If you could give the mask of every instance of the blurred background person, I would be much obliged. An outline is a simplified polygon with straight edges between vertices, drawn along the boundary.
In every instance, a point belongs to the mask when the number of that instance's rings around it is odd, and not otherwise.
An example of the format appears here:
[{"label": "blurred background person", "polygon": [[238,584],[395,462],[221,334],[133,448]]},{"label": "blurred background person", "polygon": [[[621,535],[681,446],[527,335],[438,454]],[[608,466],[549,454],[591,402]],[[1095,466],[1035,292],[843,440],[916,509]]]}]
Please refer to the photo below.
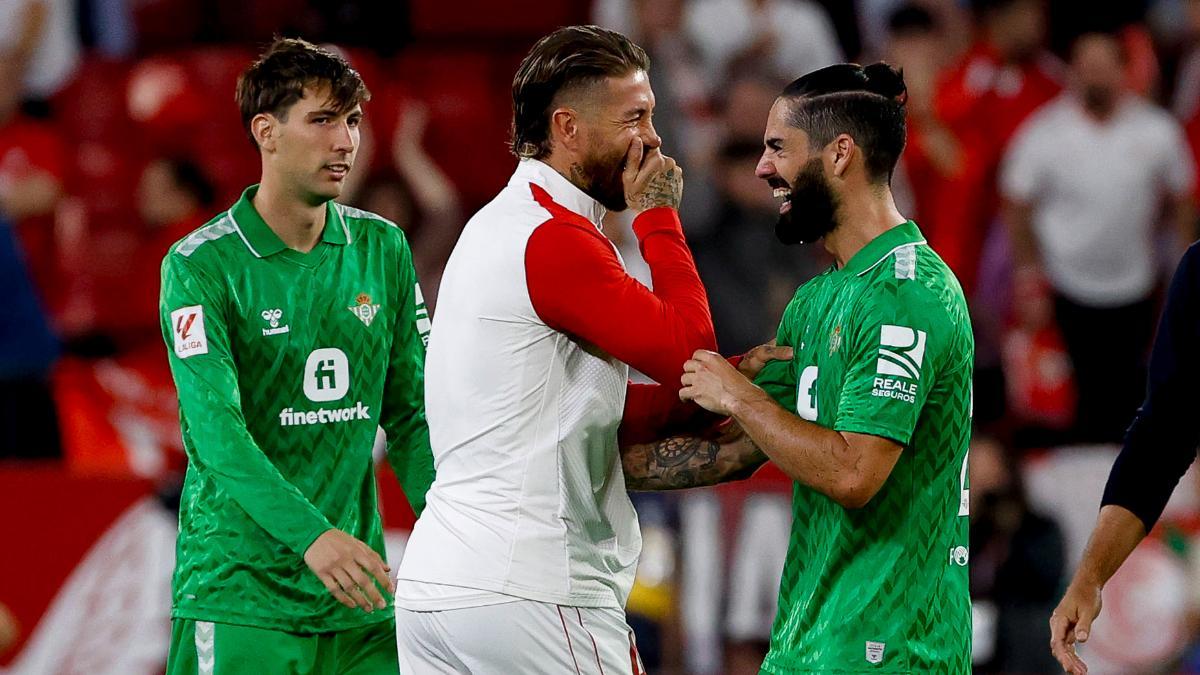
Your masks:
[{"label": "blurred background person", "polygon": [[76,21],[76,3],[71,0],[8,0],[0,4],[0,60],[14,67],[0,78],[0,84],[6,89],[14,89],[20,97],[42,101],[51,98],[66,86],[72,78],[80,60],[80,39]]},{"label": "blurred background person", "polygon": [[0,309],[0,460],[18,458],[56,458],[62,455],[57,413],[52,393],[51,372],[59,352],[59,344],[52,332],[40,301],[28,273],[25,261],[11,224],[0,211]]},{"label": "blurred background person", "polygon": [[740,65],[757,64],[782,81],[789,81],[802,74],[843,60],[836,33],[825,8],[810,0],[690,0],[686,21],[688,30],[700,51],[705,73],[716,86],[723,84],[730,70]]},{"label": "blurred background person", "polygon": [[1088,33],[1076,39],[1072,51],[1070,91],[1038,111],[1021,130],[1005,160],[1002,182],[1016,274],[1046,278],[1055,292],[1055,313],[1078,381],[1079,397],[1074,437],[1083,442],[1119,442],[1140,400],[1161,277],[1156,243],[1163,203],[1167,203],[1168,257],[1173,263],[1195,235],[1192,196],[1194,169],[1181,128],[1167,112],[1127,92],[1125,75],[1125,55],[1120,41],[1112,34]]},{"label": "blurred background person", "polygon": [[1064,540],[1060,529],[1054,521],[1038,513],[1030,506],[1019,467],[1014,454],[995,439],[977,434],[970,446],[971,555],[970,576],[974,620],[973,673],[1056,673],[1056,663],[1047,649],[1031,648],[1044,642],[1045,620],[1053,606],[1064,579]]}]

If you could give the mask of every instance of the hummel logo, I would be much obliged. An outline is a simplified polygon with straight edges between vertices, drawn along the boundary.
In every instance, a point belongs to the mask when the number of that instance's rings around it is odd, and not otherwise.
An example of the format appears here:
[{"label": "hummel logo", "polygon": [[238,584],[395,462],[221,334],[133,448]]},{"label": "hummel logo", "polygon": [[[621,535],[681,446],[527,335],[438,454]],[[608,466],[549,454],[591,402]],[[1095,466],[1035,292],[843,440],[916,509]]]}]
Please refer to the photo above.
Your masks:
[{"label": "hummel logo", "polygon": [[263,328],[263,335],[266,336],[287,333],[291,331],[289,325],[280,326],[279,322],[282,316],[282,310],[277,308],[263,310],[261,313],[262,320],[269,322],[270,328]]}]

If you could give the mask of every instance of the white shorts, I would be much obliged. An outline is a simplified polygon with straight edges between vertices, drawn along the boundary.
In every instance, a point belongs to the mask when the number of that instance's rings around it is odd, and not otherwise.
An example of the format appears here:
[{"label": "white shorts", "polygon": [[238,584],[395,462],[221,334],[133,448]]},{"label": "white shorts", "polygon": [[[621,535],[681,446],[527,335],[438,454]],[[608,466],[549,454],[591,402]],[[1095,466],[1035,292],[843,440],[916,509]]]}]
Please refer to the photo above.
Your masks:
[{"label": "white shorts", "polygon": [[412,611],[397,607],[396,623],[400,670],[405,675],[463,674],[482,675],[568,674],[579,675],[645,675],[632,633],[621,610],[602,608],[578,608],[525,600],[502,604],[440,611]]}]

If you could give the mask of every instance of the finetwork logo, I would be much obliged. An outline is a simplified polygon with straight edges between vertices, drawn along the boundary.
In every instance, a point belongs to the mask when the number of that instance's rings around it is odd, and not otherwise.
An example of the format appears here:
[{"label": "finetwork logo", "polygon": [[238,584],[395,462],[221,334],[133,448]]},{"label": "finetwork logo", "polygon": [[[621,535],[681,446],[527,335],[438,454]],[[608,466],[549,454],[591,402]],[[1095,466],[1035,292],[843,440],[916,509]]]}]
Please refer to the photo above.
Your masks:
[{"label": "finetwork logo", "polygon": [[328,402],[343,398],[348,392],[350,385],[349,365],[347,355],[338,348],[321,348],[311,352],[306,362],[304,374],[303,391],[308,399],[315,402]]},{"label": "finetwork logo", "polygon": [[279,414],[280,426],[291,426],[335,423],[371,419],[369,406],[364,406],[360,400],[352,407],[329,409],[322,409],[306,411],[297,411],[290,407],[282,410]]},{"label": "finetwork logo", "polygon": [[874,379],[872,396],[891,398],[910,403],[915,403],[925,350],[927,335],[924,331],[915,330],[908,327],[884,324],[881,328],[880,345],[877,363],[877,375]]},{"label": "finetwork logo", "polygon": [[[338,348],[321,348],[311,352],[305,363],[303,386],[304,395],[312,402],[328,402],[340,400],[346,396],[351,386],[349,362],[346,354]],[[281,426],[325,424],[370,419],[370,408],[359,401],[352,407],[327,408],[305,411],[297,411],[290,407],[283,409],[279,414]]]}]

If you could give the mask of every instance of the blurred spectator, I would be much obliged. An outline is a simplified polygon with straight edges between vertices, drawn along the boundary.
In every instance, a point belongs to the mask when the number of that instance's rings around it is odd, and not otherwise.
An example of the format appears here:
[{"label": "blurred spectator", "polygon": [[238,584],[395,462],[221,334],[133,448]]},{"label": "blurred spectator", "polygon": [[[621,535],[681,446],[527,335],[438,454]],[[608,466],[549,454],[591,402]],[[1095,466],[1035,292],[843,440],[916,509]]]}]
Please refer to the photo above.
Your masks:
[{"label": "blurred spectator", "polygon": [[654,113],[656,130],[663,141],[664,151],[680,160],[683,166],[688,166],[694,143],[702,139],[704,129],[697,128],[708,113],[709,98],[708,83],[699,63],[699,49],[684,27],[684,0],[601,0],[594,5],[595,20],[602,25],[625,33],[648,53],[654,68],[653,82],[656,96]]},{"label": "blurred spectator", "polygon": [[[55,281],[58,277],[59,262],[55,245],[52,216],[63,194],[65,177],[67,173],[64,144],[56,129],[44,122],[26,117],[18,111],[20,91],[17,87],[0,87],[0,217],[6,217],[15,225],[28,270],[43,301],[53,308],[58,298]],[[0,81],[5,81],[4,71],[11,72],[15,65],[0,58]]]},{"label": "blurred spectator", "polygon": [[171,245],[202,225],[211,217],[216,197],[213,184],[197,164],[188,159],[176,158],[160,158],[149,163],[143,171],[137,188],[137,207],[143,225],[131,266],[116,282],[125,284],[129,291],[127,310],[122,322],[135,341],[148,340],[157,345],[161,338],[159,326],[158,307],[161,263]]},{"label": "blurred spectator", "polygon": [[1063,581],[1064,565],[1064,542],[1061,530],[1055,522],[1032,511],[1015,461],[1002,445],[993,439],[977,436],[970,446],[970,583],[974,610],[973,673],[1057,673],[1055,661],[1043,646],[1045,627]]},{"label": "blurred spectator", "polygon": [[13,615],[3,603],[0,603],[0,656],[8,651],[17,640],[20,633],[19,625]]},{"label": "blurred spectator", "polygon": [[935,82],[949,55],[944,46],[944,31],[931,12],[918,3],[907,3],[897,7],[887,20],[888,39],[883,52],[884,60],[903,70],[908,91],[907,112],[908,133],[907,144],[893,179],[893,192],[901,212],[912,214],[913,219],[936,240],[947,232],[959,229],[962,224],[943,222],[943,194],[961,169],[963,161],[961,146],[958,140],[934,113],[933,100]]},{"label": "blurred spectator", "polygon": [[1061,443],[1064,439],[1060,433],[1068,430],[1075,417],[1076,393],[1070,359],[1054,319],[1054,292],[1044,278],[1027,274],[1017,276],[1013,295],[1023,300],[1012,307],[1012,316],[1003,339],[1003,363],[1007,393],[1008,411],[1015,435],[1012,442],[1018,447],[1050,447]]},{"label": "blurred spectator", "polygon": [[713,175],[719,203],[708,215],[708,223],[697,224],[698,235],[688,234],[698,269],[707,289],[720,349],[727,354],[741,354],[773,337],[783,311],[798,286],[819,272],[825,260],[822,252],[812,247],[785,247],[779,245],[774,233],[779,207],[770,190],[753,172],[762,151],[761,141],[730,139],[721,147]]},{"label": "blurred spectator", "polygon": [[[19,110],[18,88],[0,87],[0,210],[11,218],[18,220],[50,215],[62,195],[65,170],[63,145],[56,131],[49,124],[23,116]],[[0,73],[12,70],[13,64],[0,60]]]},{"label": "blurred spectator", "polygon": [[1200,107],[1200,0],[1183,0],[1185,10],[1186,24],[1185,32],[1189,47],[1179,66],[1172,106],[1172,110],[1179,120],[1188,121],[1196,117]]},{"label": "blurred spectator", "polygon": [[48,99],[57,93],[69,82],[79,63],[80,50],[74,0],[6,0],[0,3],[0,62],[6,62],[16,68],[0,79],[0,88],[16,88],[19,98]]},{"label": "blurred spectator", "polygon": [[[929,15],[939,28],[938,47],[949,56],[956,57],[968,48],[971,38],[970,16],[957,0],[921,0],[914,2],[907,0],[855,0],[862,38],[862,55],[860,59],[863,63],[886,57],[888,44],[894,36],[895,30],[892,18],[903,9],[916,9]],[[909,76],[906,70],[906,83]]]},{"label": "blurred spectator", "polygon": [[62,454],[55,403],[51,395],[50,371],[57,357],[58,345],[49,328],[41,306],[28,277],[26,267],[11,227],[0,214],[0,337],[0,459],[13,458],[58,457]]},{"label": "blurred spectator", "polygon": [[395,175],[385,172],[369,179],[355,203],[395,223],[406,232],[413,255],[413,260],[426,304],[433,311],[443,268],[463,226],[461,201],[458,192],[445,174],[424,149],[423,142],[429,119],[428,110],[419,102],[410,102],[400,110],[392,147],[392,158]]},{"label": "blurred spectator", "polygon": [[934,97],[934,115],[953,133],[960,147],[954,173],[940,189],[935,222],[921,221],[931,244],[953,269],[970,297],[975,287],[984,241],[998,207],[995,188],[995,169],[1010,138],[1027,116],[1060,92],[1057,62],[1045,51],[1046,25],[1043,0],[972,0],[977,35],[968,52],[940,78]]},{"label": "blurred spectator", "polygon": [[842,57],[832,23],[824,9],[810,0],[694,0],[687,6],[686,21],[688,32],[699,47],[706,72],[716,85],[720,87],[730,69],[742,64],[754,64],[786,82],[819,68],[841,61]]},{"label": "blurred spectator", "polygon": [[1145,359],[1154,326],[1155,292],[1160,282],[1154,244],[1163,200],[1167,200],[1173,232],[1172,263],[1193,237],[1195,214],[1191,200],[1194,171],[1181,128],[1166,112],[1127,92],[1124,74],[1124,52],[1116,36],[1092,33],[1077,39],[1072,52],[1072,90],[1037,112],[1022,129],[1005,160],[1002,183],[1017,275],[1045,276],[1054,289],[1057,319],[1075,370],[1079,391],[1076,437],[1082,441],[1119,442],[1144,392]]}]

